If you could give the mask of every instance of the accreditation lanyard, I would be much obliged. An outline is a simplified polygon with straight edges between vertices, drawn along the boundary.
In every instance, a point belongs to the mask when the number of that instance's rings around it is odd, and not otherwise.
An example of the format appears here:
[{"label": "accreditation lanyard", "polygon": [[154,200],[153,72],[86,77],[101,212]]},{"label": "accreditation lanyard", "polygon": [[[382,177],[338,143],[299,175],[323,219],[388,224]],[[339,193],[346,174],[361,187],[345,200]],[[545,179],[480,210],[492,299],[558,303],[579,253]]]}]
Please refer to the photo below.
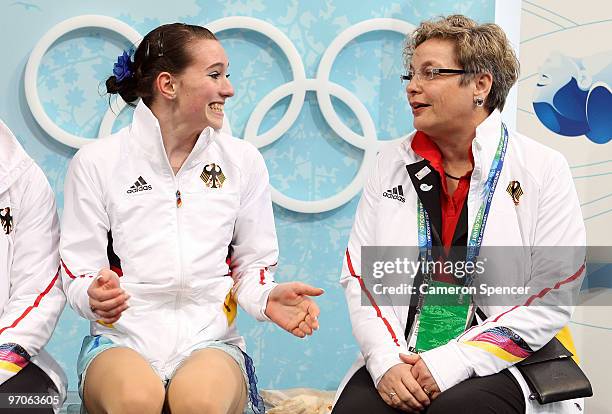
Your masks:
[{"label": "accreditation lanyard", "polygon": [[[408,347],[411,352],[421,352],[446,343],[464,330],[467,323],[468,305],[463,305],[464,295],[457,301],[456,306],[442,306],[425,304],[425,293],[419,292],[415,319],[410,331]],[[508,132],[506,126],[502,123],[498,146],[483,191],[483,200],[476,216],[468,243],[466,257],[466,263],[473,262],[479,254],[490,209],[495,190],[502,170],[508,142]],[[417,220],[419,251],[419,261],[427,260],[423,268],[428,269],[423,282],[429,286],[433,279],[429,264],[433,263],[432,250],[431,223],[430,219],[420,200],[417,200]],[[437,325],[431,315],[451,326],[444,332],[440,332],[440,326],[433,326],[439,334],[433,334],[424,330],[422,337],[418,341],[420,324],[424,323],[424,328],[430,328],[428,324]],[[467,275],[464,286],[471,284],[472,275]],[[421,320],[424,315],[429,316],[425,322]],[[471,302],[471,297],[466,299]],[[448,305],[448,299],[444,302]]]}]

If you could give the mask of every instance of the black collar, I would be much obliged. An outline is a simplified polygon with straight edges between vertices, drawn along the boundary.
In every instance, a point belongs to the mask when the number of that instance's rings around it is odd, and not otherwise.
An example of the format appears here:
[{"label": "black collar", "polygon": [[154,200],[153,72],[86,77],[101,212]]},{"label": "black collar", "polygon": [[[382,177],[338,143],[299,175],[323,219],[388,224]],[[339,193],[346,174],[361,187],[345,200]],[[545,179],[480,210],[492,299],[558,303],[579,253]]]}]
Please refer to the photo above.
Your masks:
[{"label": "black collar", "polygon": [[[412,164],[406,165],[406,168],[418,197],[429,216],[432,227],[432,244],[435,246],[442,246],[441,234],[442,228],[442,212],[440,200],[442,191],[441,180],[437,171],[431,166],[429,161],[425,159]],[[467,246],[467,198],[463,205],[457,225],[453,237],[452,246]],[[426,167],[431,171],[423,176],[421,172]],[[420,174],[421,178],[417,178]]]}]

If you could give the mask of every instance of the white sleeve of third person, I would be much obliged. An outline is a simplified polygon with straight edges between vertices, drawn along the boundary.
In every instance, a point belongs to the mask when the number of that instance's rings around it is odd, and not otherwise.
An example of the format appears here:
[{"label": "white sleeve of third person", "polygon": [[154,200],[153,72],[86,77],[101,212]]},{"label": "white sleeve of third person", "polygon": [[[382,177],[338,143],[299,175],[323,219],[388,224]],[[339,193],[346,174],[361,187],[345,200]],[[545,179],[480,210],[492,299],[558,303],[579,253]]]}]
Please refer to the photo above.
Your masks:
[{"label": "white sleeve of third person", "polygon": [[[27,360],[38,355],[51,337],[65,304],[65,298],[59,279],[59,258],[58,254],[59,226],[56,210],[54,195],[41,169],[33,164],[12,187],[17,202],[14,227],[14,253],[10,267],[10,276],[9,298],[0,314],[0,346],[6,349],[20,347],[28,353],[21,356]],[[5,371],[0,370],[0,383],[17,373],[13,370]]]}]

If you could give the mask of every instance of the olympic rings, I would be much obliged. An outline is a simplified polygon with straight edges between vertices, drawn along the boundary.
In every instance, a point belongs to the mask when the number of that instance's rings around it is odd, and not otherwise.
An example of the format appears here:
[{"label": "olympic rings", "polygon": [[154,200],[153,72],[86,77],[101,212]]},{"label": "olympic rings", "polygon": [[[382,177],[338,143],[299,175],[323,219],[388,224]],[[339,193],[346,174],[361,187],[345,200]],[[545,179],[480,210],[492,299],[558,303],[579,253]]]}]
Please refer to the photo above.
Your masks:
[{"label": "olympic rings", "polygon": [[[356,196],[363,186],[367,172],[375,162],[376,155],[382,146],[407,138],[403,136],[389,141],[379,141],[373,120],[364,104],[349,90],[329,80],[329,76],[334,62],[341,50],[356,37],[372,31],[391,31],[406,34],[415,28],[412,24],[398,19],[380,18],[363,21],[348,28],[338,35],[323,54],[315,78],[306,78],[303,62],[295,46],[285,34],[271,24],[255,18],[238,16],[220,18],[205,25],[215,33],[233,29],[246,29],[255,31],[275,42],[286,56],[291,68],[293,80],[274,89],[259,102],[247,120],[244,139],[252,143],[259,148],[273,143],[289,130],[300,114],[307,91],[314,91],[324,119],[337,135],[352,145],[364,151],[362,163],[355,177],[342,191],[325,199],[309,201],[292,198],[271,187],[271,193],[273,202],[289,210],[305,213],[325,212],[342,206]],[[42,57],[55,41],[62,36],[75,30],[87,27],[97,27],[118,33],[136,45],[142,36],[127,24],[111,17],[96,15],[84,15],[68,19],[55,26],[40,39],[29,58],[26,68],[25,79],[26,98],[35,119],[50,136],[68,146],[79,148],[92,140],[68,133],[52,121],[44,111],[37,91],[37,77]],[[258,130],[267,112],[278,102],[290,94],[291,100],[285,113],[275,126],[260,135]],[[351,109],[360,124],[363,136],[354,132],[341,121],[332,105],[331,96],[336,97]],[[110,135],[117,116],[109,107],[98,130],[98,138]],[[117,115],[125,106],[125,102],[119,99]],[[228,123],[222,128],[231,133]]]}]

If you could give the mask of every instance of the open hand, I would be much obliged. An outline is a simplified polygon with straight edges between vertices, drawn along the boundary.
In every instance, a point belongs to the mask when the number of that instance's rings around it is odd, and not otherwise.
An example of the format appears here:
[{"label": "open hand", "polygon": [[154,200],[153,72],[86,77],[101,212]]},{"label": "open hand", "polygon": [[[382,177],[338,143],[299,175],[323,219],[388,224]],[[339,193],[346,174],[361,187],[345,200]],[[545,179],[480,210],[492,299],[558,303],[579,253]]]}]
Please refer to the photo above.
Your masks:
[{"label": "open hand", "polygon": [[265,313],[268,317],[283,329],[301,338],[311,334],[319,328],[318,317],[320,312],[318,306],[309,296],[319,296],[324,293],[323,289],[318,288],[299,282],[291,282],[289,283],[282,283],[273,288],[269,295]]}]

